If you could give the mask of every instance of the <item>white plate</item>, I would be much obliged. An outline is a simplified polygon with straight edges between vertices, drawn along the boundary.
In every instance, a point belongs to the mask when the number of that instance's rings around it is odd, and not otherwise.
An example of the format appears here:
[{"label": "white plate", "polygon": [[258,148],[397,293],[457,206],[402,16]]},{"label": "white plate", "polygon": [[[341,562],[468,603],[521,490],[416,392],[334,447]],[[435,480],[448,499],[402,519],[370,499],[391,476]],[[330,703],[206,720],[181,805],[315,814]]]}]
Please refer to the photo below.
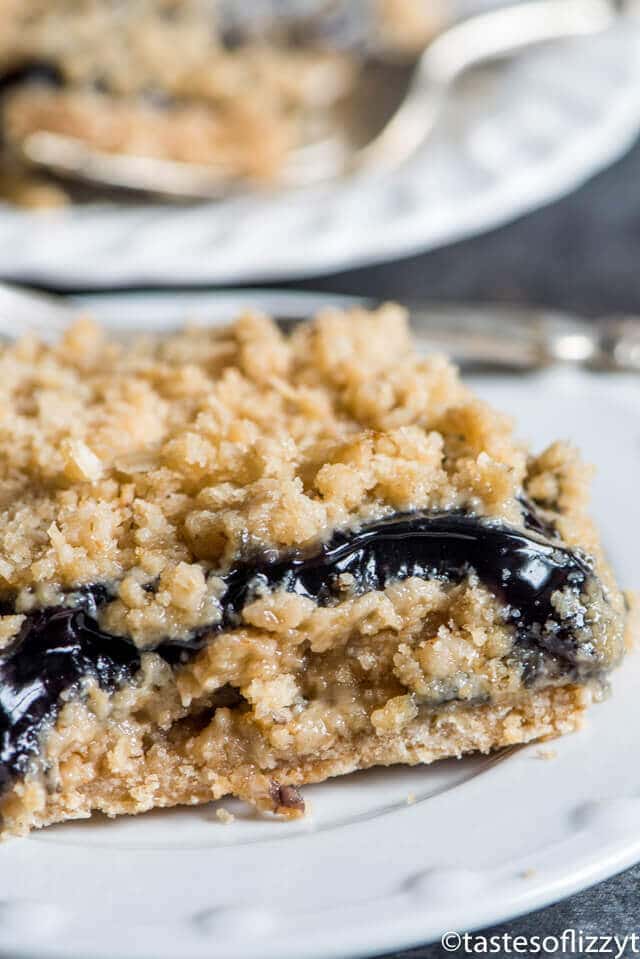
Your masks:
[{"label": "white plate", "polygon": [[[435,939],[447,930],[464,930],[500,921],[556,900],[640,860],[640,706],[640,658],[633,654],[615,677],[613,698],[593,709],[584,731],[553,743],[557,758],[542,760],[535,745],[493,757],[441,762],[429,768],[372,770],[304,790],[313,810],[308,819],[290,824],[260,819],[230,801],[109,822],[102,819],[56,827],[0,847],[0,955],[46,959],[202,959],[311,959],[374,954]],[[640,380],[622,375],[600,376],[558,370],[535,376],[478,378],[475,384],[482,394],[518,418],[521,434],[539,448],[558,435],[573,439],[599,467],[593,505],[624,587],[639,585],[637,492],[640,481]],[[327,296],[243,293],[235,295],[114,296],[90,302],[94,311],[121,324],[166,326],[187,315],[215,323],[242,306],[258,302],[267,310],[293,314],[328,302]],[[224,826],[214,816],[218,804],[237,812],[236,822]]]},{"label": "white plate", "polygon": [[0,208],[0,275],[77,288],[135,284],[232,283],[310,275],[403,256],[483,231],[564,194],[610,162],[630,145],[640,129],[640,25],[626,22],[602,36],[558,43],[501,67],[490,79],[464,84],[452,100],[445,120],[423,150],[395,174],[269,197],[247,197],[222,203],[185,206],[115,206],[104,204],[47,213],[31,213],[5,207]]}]

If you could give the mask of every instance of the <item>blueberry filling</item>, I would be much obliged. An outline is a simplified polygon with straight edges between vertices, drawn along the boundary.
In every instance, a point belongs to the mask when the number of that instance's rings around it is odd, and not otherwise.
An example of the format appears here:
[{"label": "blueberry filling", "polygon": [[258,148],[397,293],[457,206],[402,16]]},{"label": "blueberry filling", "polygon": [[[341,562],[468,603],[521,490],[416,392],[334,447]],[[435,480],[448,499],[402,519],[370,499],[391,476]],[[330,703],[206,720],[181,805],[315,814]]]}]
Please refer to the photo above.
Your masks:
[{"label": "blueberry filling", "polygon": [[[344,574],[349,574],[349,590],[362,593],[383,588],[390,581],[415,577],[458,583],[471,571],[504,602],[506,622],[513,624],[525,682],[532,683],[543,673],[543,664],[553,663],[550,673],[582,680],[602,672],[606,664],[592,643],[580,611],[559,622],[552,600],[555,591],[569,590],[577,599],[589,585],[602,593],[588,560],[540,532],[548,530],[529,503],[525,515],[526,530],[510,527],[463,513],[422,511],[394,515],[351,532],[338,532],[327,543],[310,551],[266,552],[241,562],[226,575],[220,623],[195,631],[187,641],[168,638],[154,649],[171,665],[185,661],[217,632],[239,625],[241,611],[261,588],[281,589],[314,599],[321,606],[331,605],[344,596]],[[54,720],[65,697],[80,691],[85,680],[93,679],[105,690],[114,690],[133,676],[140,667],[140,653],[131,640],[103,632],[98,625],[99,608],[114,597],[107,587],[94,585],[74,593],[74,606],[40,609],[27,615],[21,631],[0,661],[0,791],[26,770],[39,745],[39,737],[46,724]],[[12,612],[13,604],[4,602],[0,612]]]},{"label": "blueberry filling", "polygon": [[140,659],[136,648],[129,640],[104,634],[99,629],[96,621],[84,607],[74,608],[50,608],[37,611],[28,617],[11,654],[0,665],[0,791],[7,786],[12,777],[25,771],[31,756],[37,752],[40,731],[46,722],[57,714],[64,693],[78,687],[84,679],[94,678],[103,689],[113,689],[125,682],[139,667]]},{"label": "blueberry filling", "polygon": [[4,92],[10,88],[30,84],[37,84],[54,87],[60,87],[64,81],[61,69],[53,62],[44,61],[33,61],[15,64],[0,73],[0,92]]}]

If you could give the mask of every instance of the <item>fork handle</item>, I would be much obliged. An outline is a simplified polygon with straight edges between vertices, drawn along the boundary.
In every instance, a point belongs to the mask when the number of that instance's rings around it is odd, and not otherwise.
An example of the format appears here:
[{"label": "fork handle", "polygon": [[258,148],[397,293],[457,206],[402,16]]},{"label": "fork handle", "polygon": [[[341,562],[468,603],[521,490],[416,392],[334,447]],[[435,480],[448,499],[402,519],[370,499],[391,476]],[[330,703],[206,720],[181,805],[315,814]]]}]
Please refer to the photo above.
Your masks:
[{"label": "fork handle", "polygon": [[472,67],[548,41],[603,32],[618,16],[608,0],[528,0],[469,18],[444,31],[427,47],[419,60],[405,100],[381,133],[355,156],[352,166],[355,170],[383,172],[395,168],[413,155],[427,140],[445,104],[450,87],[460,74]]},{"label": "fork handle", "polygon": [[520,371],[533,371],[556,365],[566,365],[601,371],[640,372],[640,317],[614,316],[588,320],[547,309],[497,305],[463,305],[415,304],[410,310],[412,326],[429,348],[448,352],[462,367],[469,368]]},{"label": "fork handle", "polygon": [[529,0],[468,18],[445,31],[431,43],[420,62],[419,73],[431,83],[448,85],[465,70],[487,61],[499,58],[548,41],[602,32],[613,23],[617,15],[609,0]]}]

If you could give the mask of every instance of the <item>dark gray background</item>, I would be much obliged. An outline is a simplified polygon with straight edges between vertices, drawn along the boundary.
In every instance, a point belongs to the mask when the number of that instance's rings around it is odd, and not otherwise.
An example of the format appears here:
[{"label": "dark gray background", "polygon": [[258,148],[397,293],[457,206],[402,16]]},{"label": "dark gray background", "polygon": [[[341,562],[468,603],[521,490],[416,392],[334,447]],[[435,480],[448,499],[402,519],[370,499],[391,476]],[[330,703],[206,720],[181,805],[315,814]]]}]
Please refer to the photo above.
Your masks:
[{"label": "dark gray background", "polygon": [[[519,301],[569,309],[589,315],[611,312],[640,312],[640,143],[628,156],[566,199],[491,233],[410,259],[290,285],[401,300],[426,298],[456,301]],[[571,927],[593,934],[640,933],[640,866],[561,903],[489,931],[493,933],[556,935]],[[393,959],[441,959],[449,955],[438,944],[398,954]]]},{"label": "dark gray background", "polygon": [[[640,880],[640,865],[614,878],[549,908],[532,913],[517,920],[481,931],[486,936],[508,933],[512,936],[560,936],[565,929],[581,930],[584,934],[583,942],[588,943],[588,936],[615,935],[622,938],[635,932],[640,935],[638,896],[638,884]],[[449,954],[439,943],[420,948],[387,955],[383,959],[462,959],[474,953],[459,951]],[[614,959],[617,950],[612,945],[613,953],[601,953],[607,959]],[[539,953],[540,959],[553,954],[559,957],[564,953],[558,952]],[[499,959],[504,955],[519,956],[514,951],[497,953]],[[624,952],[625,959],[633,955],[631,944]],[[579,952],[569,953],[571,958],[588,954]],[[638,956],[638,944],[634,954]]]},{"label": "dark gray background", "polygon": [[397,298],[484,301],[523,301],[594,314],[612,311],[640,311],[640,143],[626,157],[567,198],[490,233],[419,256],[386,264],[285,285],[360,294],[382,298]]}]

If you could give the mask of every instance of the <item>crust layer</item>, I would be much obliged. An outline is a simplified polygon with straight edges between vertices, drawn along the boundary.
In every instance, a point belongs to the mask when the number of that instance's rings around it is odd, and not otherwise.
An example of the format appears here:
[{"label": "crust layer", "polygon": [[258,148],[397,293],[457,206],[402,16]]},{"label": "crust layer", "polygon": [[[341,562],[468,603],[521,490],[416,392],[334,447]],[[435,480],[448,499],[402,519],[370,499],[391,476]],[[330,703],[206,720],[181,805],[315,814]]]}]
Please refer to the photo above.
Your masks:
[{"label": "crust layer", "polygon": [[[48,791],[41,777],[30,777],[16,784],[0,806],[4,822],[3,836],[25,834],[31,829],[67,820],[87,818],[96,810],[111,816],[143,813],[151,808],[201,804],[232,794],[251,801],[256,807],[274,810],[273,783],[300,786],[375,766],[428,764],[445,757],[459,757],[472,752],[488,753],[495,749],[558,736],[578,729],[593,695],[589,689],[572,686],[542,691],[510,704],[477,706],[454,704],[418,716],[399,732],[382,735],[368,732],[350,741],[337,743],[319,757],[309,756],[294,764],[280,766],[268,772],[257,770],[252,763],[242,763],[230,774],[198,762],[193,752],[189,759],[188,742],[194,731],[185,726],[177,742],[156,742],[138,757],[123,757],[120,769],[112,759],[111,774],[95,779],[94,742],[73,753],[72,765],[78,786],[71,788],[68,780],[63,792]],[[107,734],[106,755],[116,746],[117,736],[114,729]],[[221,722],[227,721],[230,710],[220,709]],[[284,808],[275,811],[292,814]]]}]

